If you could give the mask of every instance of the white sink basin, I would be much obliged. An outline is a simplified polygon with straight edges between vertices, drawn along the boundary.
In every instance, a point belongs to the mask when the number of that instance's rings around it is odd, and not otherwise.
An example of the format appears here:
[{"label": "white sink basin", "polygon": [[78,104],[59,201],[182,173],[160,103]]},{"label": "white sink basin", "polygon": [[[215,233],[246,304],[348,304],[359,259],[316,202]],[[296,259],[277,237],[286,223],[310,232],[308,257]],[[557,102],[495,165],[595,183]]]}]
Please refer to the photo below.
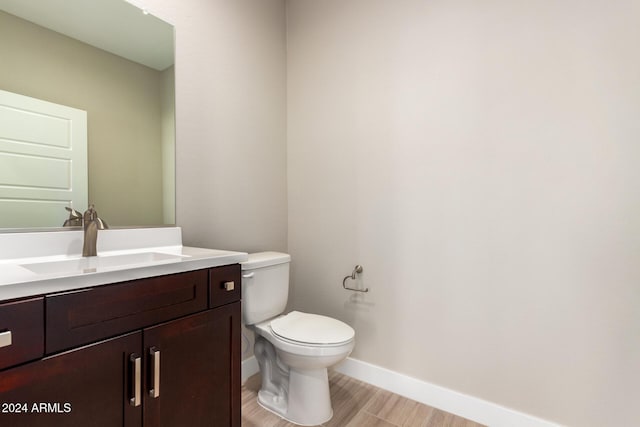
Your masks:
[{"label": "white sink basin", "polygon": [[180,261],[186,256],[153,252],[142,252],[129,254],[86,257],[57,261],[46,262],[27,264],[21,264],[21,266],[37,274],[48,275],[71,274],[69,275],[91,273],[116,270],[137,266],[141,266],[170,263]]}]

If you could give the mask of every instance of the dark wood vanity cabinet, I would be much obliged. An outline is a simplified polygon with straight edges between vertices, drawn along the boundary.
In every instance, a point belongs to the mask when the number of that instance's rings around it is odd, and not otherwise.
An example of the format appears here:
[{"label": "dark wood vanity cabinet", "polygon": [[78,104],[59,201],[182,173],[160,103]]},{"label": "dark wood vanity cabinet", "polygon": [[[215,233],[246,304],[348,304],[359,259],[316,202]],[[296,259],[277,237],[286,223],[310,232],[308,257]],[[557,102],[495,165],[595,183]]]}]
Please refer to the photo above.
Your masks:
[{"label": "dark wood vanity cabinet", "polygon": [[0,370],[12,366],[32,360],[40,358],[44,355],[44,329],[43,325],[44,311],[44,304],[43,297],[7,303],[0,303]]},{"label": "dark wood vanity cabinet", "polygon": [[[240,426],[240,303],[236,302],[182,319],[146,329],[144,333],[144,348],[160,351],[160,383],[159,398],[145,397],[144,426]],[[145,370],[145,382],[150,390],[154,388],[154,368]]]},{"label": "dark wood vanity cabinet", "polygon": [[128,404],[126,400],[130,393],[128,386],[134,374],[126,360],[130,354],[141,353],[141,332],[135,333],[94,344],[0,372],[0,425],[7,426],[51,427],[56,426],[72,427],[89,426],[101,427],[116,426],[140,426],[141,410]]},{"label": "dark wood vanity cabinet", "polygon": [[[232,265],[105,286],[31,300],[29,310],[36,312],[41,320],[39,343],[45,354],[43,358],[0,370],[0,426],[59,427],[135,427],[142,426],[183,427],[187,426],[240,427],[240,266]],[[0,333],[3,329],[2,305],[0,303]],[[41,309],[33,308],[34,301],[39,301]],[[217,292],[221,285],[224,292]]]}]

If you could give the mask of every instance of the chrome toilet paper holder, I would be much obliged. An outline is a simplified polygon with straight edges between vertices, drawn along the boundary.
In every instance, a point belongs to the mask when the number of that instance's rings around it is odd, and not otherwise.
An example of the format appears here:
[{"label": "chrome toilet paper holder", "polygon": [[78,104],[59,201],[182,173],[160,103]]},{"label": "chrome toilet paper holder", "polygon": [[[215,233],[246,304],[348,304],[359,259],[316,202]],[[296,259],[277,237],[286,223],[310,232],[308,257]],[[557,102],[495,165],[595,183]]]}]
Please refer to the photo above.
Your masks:
[{"label": "chrome toilet paper holder", "polygon": [[347,279],[355,280],[356,279],[356,275],[362,273],[364,268],[360,265],[356,265],[353,270],[351,275],[347,276],[345,276],[343,280],[342,285],[344,289],[353,291],[362,292],[369,292],[368,288],[361,289],[349,287],[346,284]]}]

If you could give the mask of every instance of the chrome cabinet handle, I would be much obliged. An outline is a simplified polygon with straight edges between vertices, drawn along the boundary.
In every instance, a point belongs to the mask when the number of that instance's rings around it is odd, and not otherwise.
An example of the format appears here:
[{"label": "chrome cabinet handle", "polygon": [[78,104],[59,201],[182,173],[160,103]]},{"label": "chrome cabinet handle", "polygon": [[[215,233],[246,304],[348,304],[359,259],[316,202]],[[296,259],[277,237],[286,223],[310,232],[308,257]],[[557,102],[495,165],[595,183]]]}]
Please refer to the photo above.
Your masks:
[{"label": "chrome cabinet handle", "polygon": [[151,369],[152,375],[151,382],[152,380],[151,386],[149,391],[149,395],[153,398],[158,398],[160,395],[160,351],[155,348],[157,347],[152,347],[148,350],[151,357]]},{"label": "chrome cabinet handle", "polygon": [[130,354],[130,361],[134,373],[133,375],[134,377],[132,383],[132,396],[134,396],[130,398],[130,405],[137,407],[141,405],[141,366],[142,358],[137,354]]},{"label": "chrome cabinet handle", "polygon": [[235,282],[233,281],[228,281],[223,283],[223,286],[226,291],[233,291],[235,288]]},{"label": "chrome cabinet handle", "polygon": [[0,348],[10,346],[12,343],[12,335],[11,331],[0,332]]}]

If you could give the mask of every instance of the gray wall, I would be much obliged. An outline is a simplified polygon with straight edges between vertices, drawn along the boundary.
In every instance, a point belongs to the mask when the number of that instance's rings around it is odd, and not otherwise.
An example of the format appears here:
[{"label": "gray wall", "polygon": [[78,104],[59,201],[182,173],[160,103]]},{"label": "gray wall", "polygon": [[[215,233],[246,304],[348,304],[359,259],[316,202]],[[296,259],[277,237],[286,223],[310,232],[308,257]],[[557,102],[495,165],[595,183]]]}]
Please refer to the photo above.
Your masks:
[{"label": "gray wall", "polygon": [[133,3],[145,6],[154,14],[176,26],[176,115],[177,141],[176,164],[176,220],[183,230],[184,243],[189,245],[251,252],[261,250],[286,250],[287,242],[285,99],[285,17],[283,0],[241,0],[237,1],[211,0],[148,0]]},{"label": "gray wall", "polygon": [[[636,3],[599,0],[557,2],[378,0],[288,1],[288,156],[289,248],[293,261],[294,308],[342,318],[356,328],[357,343],[353,357],[520,411],[572,426],[640,426],[640,417],[632,402],[640,401],[640,213],[639,168],[640,66],[640,9]],[[354,296],[341,289],[341,280],[358,263],[364,266],[363,282],[372,292]]]}]

